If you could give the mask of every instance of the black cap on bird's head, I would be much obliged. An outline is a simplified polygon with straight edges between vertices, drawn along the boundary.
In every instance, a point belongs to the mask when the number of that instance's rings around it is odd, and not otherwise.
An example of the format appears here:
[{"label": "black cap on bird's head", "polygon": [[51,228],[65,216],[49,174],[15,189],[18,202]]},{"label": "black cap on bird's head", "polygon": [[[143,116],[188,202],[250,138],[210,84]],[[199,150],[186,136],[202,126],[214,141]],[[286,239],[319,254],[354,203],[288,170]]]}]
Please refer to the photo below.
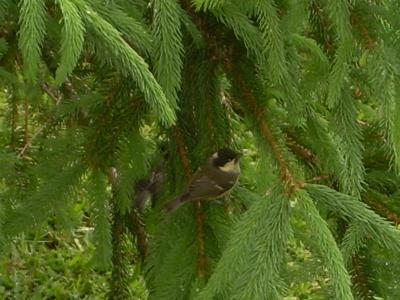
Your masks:
[{"label": "black cap on bird's head", "polygon": [[223,166],[230,161],[235,160],[236,163],[241,156],[241,154],[234,151],[234,150],[228,148],[224,148],[217,151],[217,152],[213,154],[213,162],[216,167],[220,167]]}]

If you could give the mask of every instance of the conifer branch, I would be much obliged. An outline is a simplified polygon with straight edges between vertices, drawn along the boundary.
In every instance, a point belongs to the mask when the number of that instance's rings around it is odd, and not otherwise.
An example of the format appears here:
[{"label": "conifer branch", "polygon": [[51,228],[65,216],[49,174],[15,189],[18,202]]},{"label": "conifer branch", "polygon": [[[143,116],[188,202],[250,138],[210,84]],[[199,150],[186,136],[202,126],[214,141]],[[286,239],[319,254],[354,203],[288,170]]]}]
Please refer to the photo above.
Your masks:
[{"label": "conifer branch", "polygon": [[253,93],[250,89],[246,87],[241,77],[237,75],[235,77],[236,83],[239,87],[242,92],[243,99],[244,99],[258,124],[260,132],[265,140],[270,146],[273,154],[279,166],[281,179],[285,182],[285,192],[290,195],[298,191],[302,187],[303,187],[305,183],[298,181],[292,173],[286,160],[285,159],[283,154],[279,148],[278,144],[269,126],[263,116],[263,109],[258,106],[257,102]]},{"label": "conifer branch", "polygon": [[353,268],[352,281],[357,289],[358,294],[363,298],[361,299],[370,299],[371,296],[370,293],[368,285],[368,278],[361,259],[359,255],[353,255],[352,258],[352,264]]},{"label": "conifer branch", "polygon": [[67,0],[58,0],[57,2],[63,14],[63,20],[62,37],[60,53],[60,66],[57,68],[55,81],[58,86],[65,80],[67,76],[71,74],[75,67],[80,57],[83,48],[85,31],[83,21],[80,16],[79,11],[75,4],[71,1]]},{"label": "conifer branch", "polygon": [[16,98],[15,93],[12,99],[11,119],[11,131],[10,144],[12,149],[16,149],[17,145],[16,129],[18,121],[18,106],[16,102]]},{"label": "conifer branch", "polygon": [[324,263],[327,267],[327,271],[330,276],[334,292],[334,299],[345,299],[350,300],[354,299],[351,290],[351,280],[345,265],[343,257],[333,236],[325,220],[320,215],[314,203],[309,195],[303,190],[299,194],[302,200],[300,204],[303,215],[311,231],[312,236],[318,237],[318,250]]},{"label": "conifer branch", "polygon": [[107,183],[108,178],[105,174],[98,172],[92,172],[88,187],[90,190],[89,196],[92,203],[92,209],[94,216],[93,244],[95,245],[95,251],[93,255],[92,260],[100,270],[109,270],[111,265],[112,251],[112,242],[110,212],[109,201],[110,203],[109,193],[107,193],[108,181]]},{"label": "conifer branch", "polygon": [[[202,207],[201,201],[196,201],[195,205],[196,207],[196,216],[197,248],[198,252],[197,265],[197,274],[199,278],[204,278],[206,274],[207,263],[207,259],[205,254],[204,231],[204,222],[205,216]],[[178,151],[187,181],[190,182],[193,174],[192,173],[186,147],[183,140],[181,133],[178,127],[174,125],[173,130],[173,134],[175,138],[177,145]]]},{"label": "conifer branch", "polygon": [[185,145],[180,131],[178,127],[174,126],[172,130],[173,130],[173,134],[177,143],[178,153],[180,157],[183,169],[183,170],[188,181],[191,179],[192,175],[192,171],[190,166],[190,162],[188,158],[188,155],[187,150]]},{"label": "conifer branch", "polygon": [[126,221],[126,225],[131,233],[132,235],[137,237],[137,246],[142,260],[147,257],[148,253],[148,237],[143,221],[141,217],[136,209],[132,209],[130,213],[125,216],[127,216]]},{"label": "conifer branch", "polygon": [[182,41],[181,24],[181,16],[183,12],[177,0],[158,0],[154,2],[154,13],[153,28],[155,40],[155,49],[154,54],[155,60],[154,64],[155,72],[155,77],[162,87],[165,94],[174,109],[176,109],[178,100],[178,94],[181,84],[181,76],[183,63],[182,59],[184,52]]},{"label": "conifer branch", "polygon": [[27,98],[25,98],[24,103],[24,148],[28,145],[29,141],[29,103]]},{"label": "conifer branch", "polygon": [[33,1],[25,0],[20,2],[20,16],[19,21],[20,27],[18,44],[22,54],[25,70],[27,77],[30,82],[36,82],[39,67],[41,51],[41,47],[44,40],[45,32],[45,28],[46,8],[43,0]]},{"label": "conifer branch", "polygon": [[[34,133],[31,137],[32,138],[28,139],[27,134],[27,129],[26,127],[25,130],[25,140],[23,148],[21,149],[19,153],[19,157],[23,157],[28,148],[32,145],[33,141],[46,129],[53,119],[53,115],[50,115],[50,116]],[[56,91],[49,87],[49,85],[45,83],[44,82],[41,86],[42,90],[55,102],[55,106],[54,111],[60,104],[62,99],[62,95],[61,94],[58,90]],[[27,120],[25,120],[25,126],[27,127]],[[27,117],[26,115],[25,118]]]},{"label": "conifer branch", "polygon": [[123,246],[123,239],[124,229],[122,217],[119,211],[118,205],[114,202],[113,209],[112,236],[112,271],[110,285],[110,299],[127,299],[128,295],[129,295],[128,288],[125,281],[126,281],[127,273],[125,260]]},{"label": "conifer branch", "polygon": [[198,10],[202,9],[204,11],[217,8],[222,6],[231,1],[228,0],[194,0],[192,1]]},{"label": "conifer branch", "polygon": [[118,30],[109,22],[103,18],[90,6],[82,2],[78,7],[85,12],[83,16],[88,25],[96,38],[94,42],[102,41],[101,45],[98,44],[98,47],[107,53],[112,54],[108,59],[118,67],[118,71],[125,76],[133,78],[137,84],[139,89],[143,92],[145,102],[148,104],[163,125],[167,126],[172,126],[176,120],[176,113],[166,97],[161,87],[151,72],[147,63],[123,38]]},{"label": "conifer branch", "polygon": [[379,215],[386,217],[389,220],[393,222],[397,225],[400,224],[400,216],[394,212],[395,211],[389,209],[383,204],[374,199],[373,200],[370,194],[369,196],[366,192],[363,196],[363,201],[379,213]]},{"label": "conifer branch", "polygon": [[292,151],[294,153],[298,156],[306,161],[310,162],[312,164],[316,164],[318,160],[318,159],[314,153],[309,149],[299,143],[291,136],[287,134],[286,135],[286,143],[287,145]]},{"label": "conifer branch", "polygon": [[117,181],[118,174],[116,168],[111,167],[107,171],[108,180],[111,186],[112,194],[112,211],[113,218],[111,227],[112,233],[112,271],[110,283],[110,290],[109,299],[125,299],[129,296],[128,287],[126,282],[127,276],[127,272],[125,259],[125,255],[123,247],[123,240],[124,230],[123,217],[117,202],[118,194]]},{"label": "conifer branch", "polygon": [[359,15],[353,11],[352,10],[351,19],[351,25],[359,30],[363,38],[364,38],[365,44],[366,49],[373,49],[377,46],[377,42],[375,38],[373,38],[367,27],[363,24],[361,19]]}]

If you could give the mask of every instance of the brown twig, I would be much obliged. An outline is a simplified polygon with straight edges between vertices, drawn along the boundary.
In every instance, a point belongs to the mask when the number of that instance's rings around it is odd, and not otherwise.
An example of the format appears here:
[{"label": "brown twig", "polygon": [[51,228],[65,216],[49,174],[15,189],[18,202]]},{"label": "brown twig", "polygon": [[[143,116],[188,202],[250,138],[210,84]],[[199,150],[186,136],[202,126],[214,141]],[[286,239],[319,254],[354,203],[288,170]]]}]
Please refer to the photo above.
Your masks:
[{"label": "brown twig", "polygon": [[366,25],[362,21],[364,20],[360,20],[363,18],[357,13],[358,12],[352,11],[351,18],[351,25],[355,28],[359,30],[361,35],[364,40],[366,49],[372,49],[376,47],[378,43],[377,44],[376,38],[373,37],[370,32]]},{"label": "brown twig", "polygon": [[178,127],[174,126],[172,130],[173,130],[173,134],[177,143],[178,152],[181,159],[181,161],[185,175],[189,182],[192,176],[192,171],[190,166],[190,162],[188,158],[187,150],[180,131]]},{"label": "brown twig", "polygon": [[315,154],[310,150],[296,141],[292,136],[288,135],[286,135],[286,142],[287,146],[291,149],[291,151],[299,157],[306,161],[310,162],[312,164],[316,164],[317,162],[317,158]]},{"label": "brown twig", "polygon": [[28,99],[25,98],[24,105],[24,148],[29,142],[29,104]]},{"label": "brown twig", "polygon": [[263,110],[259,107],[255,98],[251,90],[247,88],[241,78],[238,75],[236,78],[237,84],[241,87],[242,91],[243,98],[246,102],[257,121],[261,134],[270,146],[273,154],[278,163],[280,170],[280,174],[281,178],[286,184],[286,191],[289,196],[294,193],[302,187],[304,183],[299,181],[293,176],[287,163],[283,156],[283,154],[280,150],[278,144],[271,131],[267,123],[263,117]]},{"label": "brown twig", "polygon": [[353,255],[352,258],[352,262],[353,270],[352,279],[355,284],[356,287],[358,292],[361,293],[363,299],[370,299],[371,296],[369,291],[368,278],[365,272],[364,267],[362,263],[362,261],[359,255]]},{"label": "brown twig", "polygon": [[307,180],[308,184],[310,182],[314,182],[326,180],[330,178],[332,176],[328,175],[322,175],[318,176],[315,176]]},{"label": "brown twig", "polygon": [[[31,146],[33,142],[44,130],[51,122],[53,120],[53,116],[52,114],[38,130],[34,132],[34,133],[29,140],[25,135],[25,140],[24,146],[19,153],[19,157],[23,157],[27,149]],[[56,108],[60,105],[62,98],[62,94],[53,90],[45,83],[44,82],[41,86],[42,90],[55,102]],[[25,130],[25,134],[26,136],[27,134],[27,127]],[[25,120],[25,121],[27,125],[27,120]],[[27,117],[27,113],[26,111],[26,115]]]},{"label": "brown twig", "polygon": [[142,260],[147,257],[148,253],[148,235],[145,229],[145,225],[142,219],[142,218],[136,209],[132,209],[130,213],[126,215],[126,225],[129,230],[133,236],[136,236],[137,240],[137,246]]},{"label": "brown twig", "polygon": [[18,107],[16,99],[15,92],[14,95],[12,97],[12,102],[11,121],[11,134],[10,141],[12,149],[16,149],[17,147],[17,136],[16,131],[18,120]]},{"label": "brown twig", "polygon": [[[196,201],[195,205],[196,207],[196,226],[197,236],[196,234],[197,242],[198,255],[197,264],[197,274],[199,278],[204,278],[206,274],[207,263],[207,259],[205,254],[204,231],[204,223],[205,217],[201,201]],[[193,175],[191,170],[190,163],[188,156],[187,150],[180,131],[178,127],[175,126],[172,130],[176,141],[179,155],[181,159],[182,164],[187,181],[190,182]]]},{"label": "brown twig", "polygon": [[366,192],[363,197],[363,201],[366,203],[375,210],[381,215],[385,217],[389,220],[393,222],[397,225],[400,224],[400,216],[396,214],[396,213],[389,209],[383,204],[376,201],[369,195],[368,196]]}]

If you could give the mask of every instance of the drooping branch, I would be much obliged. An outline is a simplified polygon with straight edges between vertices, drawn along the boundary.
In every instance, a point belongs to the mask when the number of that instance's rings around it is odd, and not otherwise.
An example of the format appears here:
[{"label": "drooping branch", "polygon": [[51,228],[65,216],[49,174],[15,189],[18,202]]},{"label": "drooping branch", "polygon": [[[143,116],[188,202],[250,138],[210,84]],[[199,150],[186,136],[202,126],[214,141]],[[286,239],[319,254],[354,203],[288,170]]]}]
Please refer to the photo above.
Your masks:
[{"label": "drooping branch", "polygon": [[[207,259],[205,253],[204,230],[204,221],[205,217],[201,202],[202,201],[196,201],[195,205],[196,207],[196,236],[198,253],[197,264],[197,274],[199,278],[204,278],[206,274],[207,264]],[[193,175],[191,170],[190,163],[188,156],[187,150],[180,131],[178,127],[174,126],[173,129],[173,134],[176,140],[177,148],[181,161],[186,178],[189,183]]]},{"label": "drooping branch", "polygon": [[[34,132],[30,139],[28,139],[27,134],[27,120],[25,120],[25,142],[23,147],[19,153],[19,157],[23,157],[28,148],[32,145],[33,141],[45,130],[52,121],[53,119],[53,114],[51,114],[49,118]],[[57,109],[57,108],[60,104],[62,99],[62,95],[58,90],[54,90],[51,88],[45,83],[44,82],[41,86],[42,90],[55,102],[55,107],[53,110]],[[26,109],[25,115],[27,119],[27,110],[28,108],[26,106],[25,111]]]},{"label": "drooping branch", "polygon": [[12,103],[11,118],[11,135],[10,140],[11,148],[15,150],[17,147],[17,135],[16,131],[18,122],[18,105],[16,101],[16,94],[14,93],[11,98]]},{"label": "drooping branch", "polygon": [[25,99],[24,104],[24,149],[29,142],[29,104],[28,99]]},{"label": "drooping branch", "polygon": [[371,299],[371,296],[368,282],[368,278],[366,273],[365,268],[359,255],[353,255],[352,258],[352,263],[353,269],[352,276],[352,280],[354,283],[360,296],[362,296],[362,299]]},{"label": "drooping branch", "polygon": [[126,225],[128,229],[133,236],[136,236],[137,241],[137,246],[140,256],[142,260],[147,257],[148,253],[148,235],[145,229],[145,225],[139,213],[136,209],[132,209],[130,213],[126,215]]},{"label": "drooping branch", "polygon": [[190,162],[188,158],[188,155],[187,150],[180,131],[178,127],[174,126],[173,129],[173,134],[177,144],[177,148],[181,161],[183,169],[184,172],[187,180],[190,181],[190,180],[192,176],[192,171],[190,166]]},{"label": "drooping branch", "polygon": [[128,294],[128,289],[126,283],[127,273],[125,253],[123,249],[123,238],[125,229],[124,226],[123,217],[117,203],[117,192],[118,194],[117,180],[118,174],[116,168],[110,167],[107,171],[108,180],[112,191],[112,203],[113,217],[111,229],[112,231],[112,270],[110,284],[110,290],[109,299],[124,299]]},{"label": "drooping branch", "polygon": [[294,137],[288,134],[286,134],[286,145],[290,148],[292,152],[302,159],[312,164],[316,164],[318,161],[318,159],[314,153],[309,149],[302,145],[297,141],[296,141]]},{"label": "drooping branch", "polygon": [[400,224],[400,216],[394,212],[394,211],[387,208],[384,204],[379,202],[377,199],[373,199],[373,197],[366,192],[363,196],[362,198],[365,203],[366,203],[372,208],[379,214],[382,216],[386,217],[388,220],[393,221],[396,225]]},{"label": "drooping branch", "polygon": [[290,195],[294,193],[301,188],[305,184],[301,181],[297,180],[290,170],[288,162],[286,161],[282,152],[279,148],[278,143],[273,135],[271,130],[264,117],[264,113],[263,109],[259,106],[253,93],[246,85],[241,77],[237,72],[234,76],[235,84],[240,88],[243,100],[249,108],[253,116],[257,123],[260,132],[266,142],[270,145],[272,153],[276,160],[279,166],[280,172],[280,176],[282,180],[286,185],[285,189],[287,194]]}]

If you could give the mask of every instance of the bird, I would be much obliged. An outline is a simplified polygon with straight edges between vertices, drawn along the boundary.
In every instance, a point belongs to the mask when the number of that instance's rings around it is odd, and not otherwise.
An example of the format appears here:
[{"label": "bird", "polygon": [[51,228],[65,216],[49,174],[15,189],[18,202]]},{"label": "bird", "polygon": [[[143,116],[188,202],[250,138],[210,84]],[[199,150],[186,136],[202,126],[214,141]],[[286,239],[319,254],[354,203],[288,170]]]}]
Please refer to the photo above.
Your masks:
[{"label": "bird", "polygon": [[145,208],[148,204],[154,205],[154,201],[158,194],[162,183],[163,183],[165,175],[163,171],[159,167],[153,170],[149,178],[145,179],[138,180],[135,184],[134,189],[135,195],[134,199],[133,206],[138,212],[143,212]]},{"label": "bird", "polygon": [[194,174],[185,191],[178,197],[165,205],[165,210],[168,212],[173,212],[184,203],[200,200],[212,200],[223,196],[233,188],[239,179],[240,173],[240,166],[239,161],[241,154],[229,148],[222,148],[213,154]]}]

